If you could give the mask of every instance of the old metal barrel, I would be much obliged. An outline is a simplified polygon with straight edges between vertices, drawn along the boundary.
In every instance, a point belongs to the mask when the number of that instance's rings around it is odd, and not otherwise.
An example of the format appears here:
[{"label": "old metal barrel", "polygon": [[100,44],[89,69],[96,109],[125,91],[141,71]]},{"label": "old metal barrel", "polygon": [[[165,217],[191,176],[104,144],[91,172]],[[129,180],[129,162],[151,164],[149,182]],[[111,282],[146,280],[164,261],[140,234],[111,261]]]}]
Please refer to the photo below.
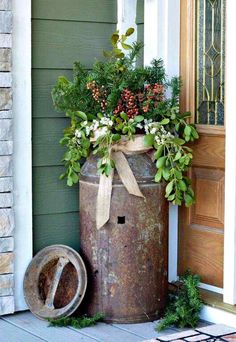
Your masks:
[{"label": "old metal barrel", "polygon": [[147,154],[143,154],[126,157],[142,192],[145,196],[145,200],[129,194],[116,173],[114,177],[111,204],[110,218],[107,224],[99,230],[96,229],[96,202],[99,180],[97,173],[97,161],[96,157],[90,157],[83,166],[80,183],[80,224],[81,254],[85,262],[88,273],[88,286],[83,306],[88,314],[92,315],[98,312],[104,313],[106,322],[132,323],[150,321],[159,317],[166,305],[167,291],[167,265],[168,251],[167,242],[168,206],[165,197],[165,185],[152,182],[156,172],[155,166]]}]

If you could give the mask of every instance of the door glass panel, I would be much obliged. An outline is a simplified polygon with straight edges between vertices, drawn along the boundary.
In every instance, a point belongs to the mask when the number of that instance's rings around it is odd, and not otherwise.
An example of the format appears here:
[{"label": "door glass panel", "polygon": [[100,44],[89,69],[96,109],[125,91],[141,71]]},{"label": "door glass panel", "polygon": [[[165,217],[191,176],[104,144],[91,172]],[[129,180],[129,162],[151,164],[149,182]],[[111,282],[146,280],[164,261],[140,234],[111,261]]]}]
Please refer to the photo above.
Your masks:
[{"label": "door glass panel", "polygon": [[197,124],[220,125],[220,126],[224,125],[224,70],[225,38],[225,0],[196,0],[196,14],[197,18],[196,23],[196,103],[196,110],[195,121]]}]

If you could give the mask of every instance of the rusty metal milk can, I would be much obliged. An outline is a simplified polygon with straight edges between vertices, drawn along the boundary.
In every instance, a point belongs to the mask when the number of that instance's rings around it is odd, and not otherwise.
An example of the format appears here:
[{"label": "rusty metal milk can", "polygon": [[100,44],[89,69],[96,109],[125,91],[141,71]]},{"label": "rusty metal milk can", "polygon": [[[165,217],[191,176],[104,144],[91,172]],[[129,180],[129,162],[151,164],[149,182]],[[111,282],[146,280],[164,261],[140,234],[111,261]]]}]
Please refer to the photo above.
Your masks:
[{"label": "rusty metal milk can", "polygon": [[97,161],[96,157],[90,157],[84,165],[82,169],[80,184],[80,222],[81,252],[88,271],[88,289],[84,301],[84,306],[87,313],[91,315],[100,312],[104,313],[106,322],[134,323],[154,320],[160,316],[166,304],[167,292],[167,265],[168,251],[167,242],[168,206],[165,197],[165,185],[152,182],[156,172],[155,166],[147,154],[140,154],[126,157],[140,188],[146,199],[140,198],[129,194],[116,173],[114,177],[111,203],[110,220],[98,231],[96,227],[96,200],[99,182],[99,177],[97,173]]}]

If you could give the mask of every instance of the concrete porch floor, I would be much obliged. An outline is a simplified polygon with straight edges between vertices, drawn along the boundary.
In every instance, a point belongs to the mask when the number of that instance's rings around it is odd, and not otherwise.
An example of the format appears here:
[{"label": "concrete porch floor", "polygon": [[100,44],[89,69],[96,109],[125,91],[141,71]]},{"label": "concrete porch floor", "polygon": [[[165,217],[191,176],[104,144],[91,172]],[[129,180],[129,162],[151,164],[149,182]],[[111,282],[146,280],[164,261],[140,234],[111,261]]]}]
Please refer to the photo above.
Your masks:
[{"label": "concrete porch floor", "polygon": [[[86,328],[79,330],[67,327],[60,328],[48,327],[48,323],[35,318],[30,312],[22,312],[12,315],[4,316],[0,318],[0,342],[37,342],[41,341],[54,342],[91,342],[95,341],[104,342],[139,342],[147,340],[154,340],[158,337],[165,335],[173,334],[178,332],[181,330],[175,328],[166,330],[160,334],[155,331],[156,322],[137,324],[110,324],[100,323],[95,326]],[[200,322],[199,328],[210,324],[206,322]]]}]

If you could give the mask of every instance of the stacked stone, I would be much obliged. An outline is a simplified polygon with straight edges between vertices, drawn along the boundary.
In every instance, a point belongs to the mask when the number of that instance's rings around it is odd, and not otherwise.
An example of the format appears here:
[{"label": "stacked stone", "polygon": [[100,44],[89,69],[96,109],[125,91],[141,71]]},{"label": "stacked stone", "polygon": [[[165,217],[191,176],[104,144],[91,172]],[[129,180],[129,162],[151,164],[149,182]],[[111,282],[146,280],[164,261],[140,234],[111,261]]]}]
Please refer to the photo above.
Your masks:
[{"label": "stacked stone", "polygon": [[13,183],[12,156],[13,152],[12,121],[12,77],[11,73],[12,65],[11,61],[12,37],[12,23],[11,0],[0,0],[0,315],[6,314],[14,312],[14,303],[13,262],[13,231],[14,227],[13,210]]}]

